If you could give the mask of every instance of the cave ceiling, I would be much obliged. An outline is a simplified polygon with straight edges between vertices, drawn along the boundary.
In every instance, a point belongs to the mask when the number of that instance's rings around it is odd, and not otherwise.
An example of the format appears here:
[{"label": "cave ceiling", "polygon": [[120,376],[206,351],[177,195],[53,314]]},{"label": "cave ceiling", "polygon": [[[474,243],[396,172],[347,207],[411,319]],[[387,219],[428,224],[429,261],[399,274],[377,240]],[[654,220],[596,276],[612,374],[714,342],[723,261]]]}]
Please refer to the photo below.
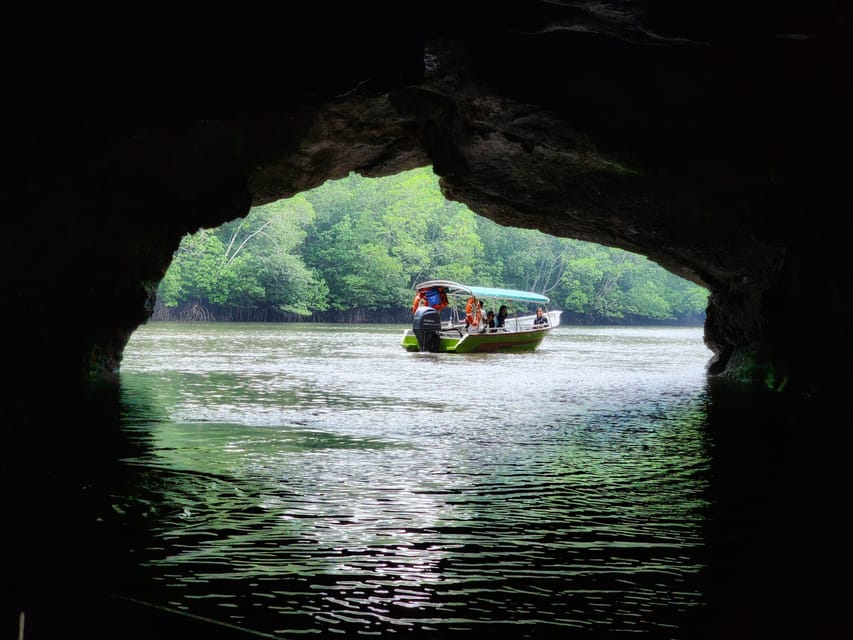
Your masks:
[{"label": "cave ceiling", "polygon": [[[712,371],[810,378],[822,366],[821,349],[851,347],[839,330],[815,348],[789,337],[813,312],[850,322],[850,286],[838,276],[851,198],[845,186],[851,137],[851,11],[839,2],[815,2],[787,9],[774,4],[647,2],[543,2],[427,4],[418,16],[388,4],[320,5],[271,14],[246,10],[189,12],[128,5],[106,15],[59,9],[49,20],[21,13],[16,34],[3,43],[10,99],[5,103],[4,199],[16,245],[14,298],[28,346],[13,354],[23,363],[37,360],[43,334],[75,370],[117,369],[127,337],[148,317],[154,289],[182,235],[244,215],[250,206],[293,195],[354,171],[372,178],[430,164],[440,177],[443,193],[500,223],[611,245],[640,253],[712,291],[704,338],[717,356]],[[59,336],[49,320],[56,309],[78,309]],[[22,257],[34,252],[41,257],[22,269]]]}]

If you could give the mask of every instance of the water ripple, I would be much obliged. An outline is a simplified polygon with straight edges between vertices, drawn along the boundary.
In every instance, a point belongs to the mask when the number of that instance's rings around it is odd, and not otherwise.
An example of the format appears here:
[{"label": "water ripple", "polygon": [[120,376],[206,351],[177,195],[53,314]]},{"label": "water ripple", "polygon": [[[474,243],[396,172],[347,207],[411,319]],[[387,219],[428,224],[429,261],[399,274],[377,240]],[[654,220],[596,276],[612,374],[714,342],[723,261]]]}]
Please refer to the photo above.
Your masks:
[{"label": "water ripple", "polygon": [[147,532],[129,545],[146,583],[159,586],[149,597],[182,610],[282,636],[332,631],[367,636],[467,637],[472,633],[507,633],[514,637],[551,637],[571,632],[578,638],[642,633],[674,638],[690,611],[703,605],[701,579],[708,500],[703,367],[707,357],[699,330],[558,331],[535,354],[421,358],[400,350],[398,329],[387,330],[387,344],[377,346],[375,333],[335,329],[316,341],[316,329],[234,327],[199,337],[199,328],[154,326],[134,337],[121,373],[128,396],[149,395],[152,405],[126,421],[151,443],[147,454],[126,460],[137,480],[132,493],[112,496],[116,510],[104,516],[118,526],[131,519]]}]

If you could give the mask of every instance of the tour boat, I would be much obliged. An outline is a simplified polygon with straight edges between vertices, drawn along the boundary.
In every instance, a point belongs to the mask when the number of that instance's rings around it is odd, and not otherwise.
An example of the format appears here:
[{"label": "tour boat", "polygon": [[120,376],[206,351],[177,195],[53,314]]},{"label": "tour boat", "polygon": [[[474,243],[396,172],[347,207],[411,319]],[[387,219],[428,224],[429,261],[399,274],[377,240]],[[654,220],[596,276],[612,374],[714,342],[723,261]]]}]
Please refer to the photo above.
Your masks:
[{"label": "tour boat", "polygon": [[[542,294],[518,290],[466,285],[447,280],[431,280],[415,285],[416,296],[413,305],[413,327],[403,332],[402,347],[411,352],[464,353],[535,351],[550,331],[559,325],[562,311],[546,309],[551,299]],[[509,311],[501,328],[489,328],[485,322],[486,315],[490,310],[497,314],[502,305]],[[538,309],[543,309],[541,314],[546,320],[543,324],[535,323]]]}]

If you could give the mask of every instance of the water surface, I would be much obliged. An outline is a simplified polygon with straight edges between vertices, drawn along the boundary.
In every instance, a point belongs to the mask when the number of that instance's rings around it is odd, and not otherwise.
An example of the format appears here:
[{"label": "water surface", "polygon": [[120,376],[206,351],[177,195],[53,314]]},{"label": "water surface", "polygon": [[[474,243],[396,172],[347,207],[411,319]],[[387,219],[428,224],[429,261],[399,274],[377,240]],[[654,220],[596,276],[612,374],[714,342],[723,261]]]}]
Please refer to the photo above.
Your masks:
[{"label": "water surface", "polygon": [[678,638],[707,603],[703,591],[709,502],[706,361],[701,328],[557,328],[534,354],[410,354],[400,348],[401,326],[177,324],[155,322],[139,329],[128,346],[121,370],[125,430],[147,444],[143,454],[125,459],[137,477],[127,495],[116,494],[106,519],[143,521],[145,533],[127,544],[144,577],[121,587],[129,597],[280,637],[343,632],[356,636],[485,637],[505,631],[515,637],[618,637],[641,633]]}]

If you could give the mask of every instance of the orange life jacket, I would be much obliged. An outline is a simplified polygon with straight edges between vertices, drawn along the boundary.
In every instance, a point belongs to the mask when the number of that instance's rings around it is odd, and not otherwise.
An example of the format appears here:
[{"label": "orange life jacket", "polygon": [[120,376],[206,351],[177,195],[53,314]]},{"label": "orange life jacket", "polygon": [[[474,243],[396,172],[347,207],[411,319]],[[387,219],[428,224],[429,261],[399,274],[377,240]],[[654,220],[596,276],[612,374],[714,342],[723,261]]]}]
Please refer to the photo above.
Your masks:
[{"label": "orange life jacket", "polygon": [[443,288],[440,288],[440,302],[434,307],[436,310],[440,310],[448,306],[449,304],[448,298],[446,292]]},{"label": "orange life jacket", "polygon": [[449,303],[446,291],[445,291],[444,287],[438,286],[419,290],[413,305],[413,312],[416,310],[419,303],[418,296],[424,299],[428,305],[437,310],[440,310],[446,307]]},{"label": "orange life jacket", "polygon": [[467,302],[466,307],[466,321],[471,326],[478,327],[481,320],[481,310],[477,301],[474,297],[470,297]]}]

